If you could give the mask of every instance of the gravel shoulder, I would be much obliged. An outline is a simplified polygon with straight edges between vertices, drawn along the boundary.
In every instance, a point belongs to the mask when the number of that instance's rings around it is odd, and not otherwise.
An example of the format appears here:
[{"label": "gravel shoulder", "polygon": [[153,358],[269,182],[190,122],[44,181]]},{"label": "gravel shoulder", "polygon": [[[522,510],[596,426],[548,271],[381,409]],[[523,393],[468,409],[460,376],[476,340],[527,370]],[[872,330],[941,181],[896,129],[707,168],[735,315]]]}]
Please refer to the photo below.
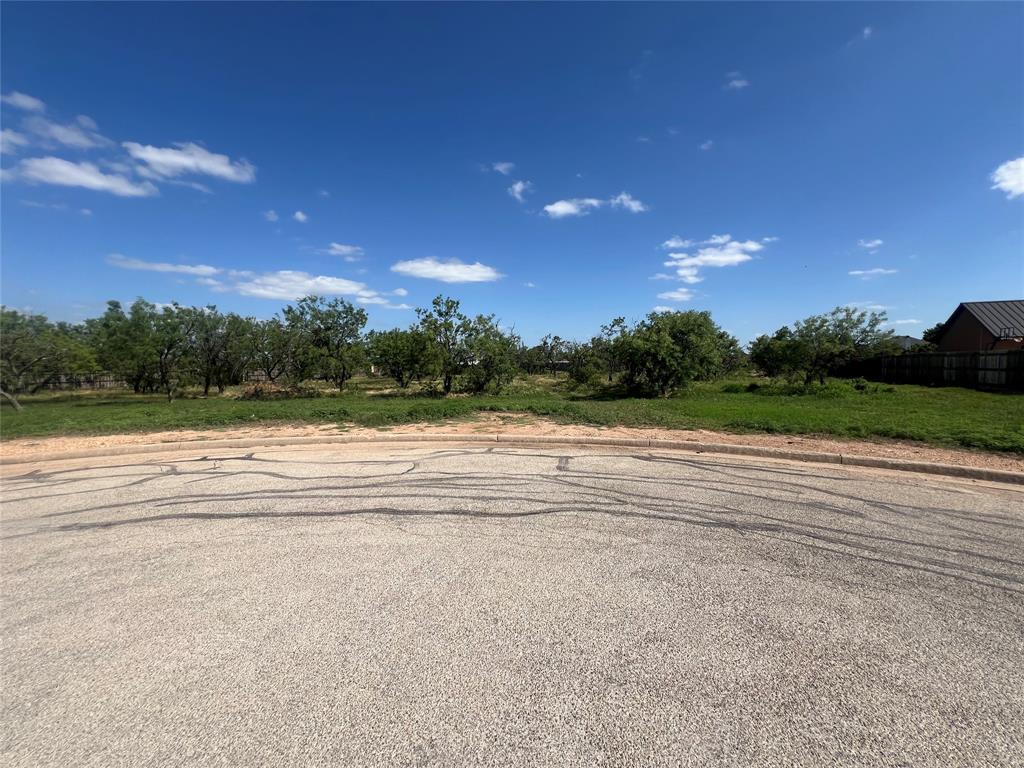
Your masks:
[{"label": "gravel shoulder", "polygon": [[1024,472],[1024,456],[930,446],[908,441],[886,440],[843,440],[821,435],[782,435],[725,433],[708,430],[677,430],[653,428],[609,427],[564,424],[526,414],[481,414],[471,419],[450,420],[438,423],[416,423],[378,429],[332,425],[264,425],[214,430],[188,430],[94,436],[82,435],[8,440],[0,443],[0,458],[43,457],[50,454],[109,447],[223,439],[305,437],[338,435],[423,434],[504,434],[516,436],[550,436],[658,439],[721,443],[897,459],[1019,472]]}]

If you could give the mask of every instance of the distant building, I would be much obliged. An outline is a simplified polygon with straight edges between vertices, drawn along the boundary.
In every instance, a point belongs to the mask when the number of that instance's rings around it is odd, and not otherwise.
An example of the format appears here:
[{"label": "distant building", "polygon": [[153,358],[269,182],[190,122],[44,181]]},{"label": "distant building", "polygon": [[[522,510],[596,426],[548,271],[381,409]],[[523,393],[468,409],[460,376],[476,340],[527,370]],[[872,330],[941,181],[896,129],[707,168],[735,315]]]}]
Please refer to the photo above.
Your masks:
[{"label": "distant building", "polygon": [[944,324],[937,342],[938,352],[975,351],[987,351],[1024,348],[1024,300],[973,302],[961,303]]},{"label": "distant building", "polygon": [[916,347],[925,343],[922,339],[906,335],[897,335],[892,338],[896,345],[898,345],[900,349],[905,351]]}]

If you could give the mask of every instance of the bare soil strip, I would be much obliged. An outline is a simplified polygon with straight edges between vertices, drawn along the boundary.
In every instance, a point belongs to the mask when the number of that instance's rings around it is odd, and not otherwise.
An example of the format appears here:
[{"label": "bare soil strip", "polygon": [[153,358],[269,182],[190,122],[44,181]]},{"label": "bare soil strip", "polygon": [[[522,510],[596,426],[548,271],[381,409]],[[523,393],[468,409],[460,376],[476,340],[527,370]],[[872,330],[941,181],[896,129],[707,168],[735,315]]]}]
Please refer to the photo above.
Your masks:
[{"label": "bare soil strip", "polygon": [[379,429],[359,427],[346,428],[338,425],[266,425],[208,430],[188,430],[94,436],[65,436],[8,440],[0,444],[0,457],[19,458],[108,447],[237,438],[305,437],[346,434],[361,435],[396,433],[480,434],[499,433],[517,436],[545,436],[662,439],[758,446],[815,452],[838,453],[1024,472],[1024,457],[962,449],[934,447],[906,441],[842,440],[827,436],[797,435],[737,434],[702,430],[677,430],[653,428],[607,427],[562,424],[525,414],[484,414],[468,420],[454,420],[437,423],[414,423]]}]

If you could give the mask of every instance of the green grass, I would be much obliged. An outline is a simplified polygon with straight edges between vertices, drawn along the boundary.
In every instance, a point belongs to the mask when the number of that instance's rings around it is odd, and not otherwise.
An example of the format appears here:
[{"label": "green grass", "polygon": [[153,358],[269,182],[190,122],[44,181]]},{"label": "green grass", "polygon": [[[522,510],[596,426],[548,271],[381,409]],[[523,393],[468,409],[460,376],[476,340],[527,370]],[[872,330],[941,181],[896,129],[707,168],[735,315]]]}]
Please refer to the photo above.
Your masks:
[{"label": "green grass", "polygon": [[471,417],[480,411],[528,413],[565,423],[657,427],[683,429],[703,428],[722,431],[829,435],[852,438],[900,438],[936,444],[1024,454],[1024,395],[999,394],[954,388],[870,385],[860,392],[848,382],[835,382],[807,393],[785,387],[764,386],[750,391],[751,379],[697,385],[671,399],[616,398],[573,391],[561,380],[532,376],[520,380],[503,395],[437,397],[400,393],[379,381],[361,380],[343,394],[278,400],[241,400],[231,396],[185,397],[170,403],[158,396],[117,393],[70,393],[24,397],[22,413],[5,406],[0,411],[0,438],[74,434],[99,434],[227,427],[263,423],[325,423],[379,427]]}]

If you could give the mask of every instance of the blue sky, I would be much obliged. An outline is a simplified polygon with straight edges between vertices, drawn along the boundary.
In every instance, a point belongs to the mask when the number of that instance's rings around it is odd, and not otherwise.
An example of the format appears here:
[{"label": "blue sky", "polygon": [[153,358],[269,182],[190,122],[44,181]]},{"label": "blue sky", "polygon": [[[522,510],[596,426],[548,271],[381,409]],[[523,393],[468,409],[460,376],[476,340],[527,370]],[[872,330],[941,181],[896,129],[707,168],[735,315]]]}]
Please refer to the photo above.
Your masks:
[{"label": "blue sky", "polygon": [[1024,286],[1024,4],[1002,4],[286,5],[280,4],[2,4],[2,300],[68,321],[100,314],[107,299],[206,304],[265,318],[307,292],[334,293],[366,305],[372,328],[406,325],[439,292],[459,298],[469,312],[494,312],[531,342],[548,331],[584,339],[615,315],[637,320],[655,307],[705,309],[743,341],[809,314],[848,304],[886,308],[899,333],[913,334],[946,317],[959,301],[1020,298]]}]

